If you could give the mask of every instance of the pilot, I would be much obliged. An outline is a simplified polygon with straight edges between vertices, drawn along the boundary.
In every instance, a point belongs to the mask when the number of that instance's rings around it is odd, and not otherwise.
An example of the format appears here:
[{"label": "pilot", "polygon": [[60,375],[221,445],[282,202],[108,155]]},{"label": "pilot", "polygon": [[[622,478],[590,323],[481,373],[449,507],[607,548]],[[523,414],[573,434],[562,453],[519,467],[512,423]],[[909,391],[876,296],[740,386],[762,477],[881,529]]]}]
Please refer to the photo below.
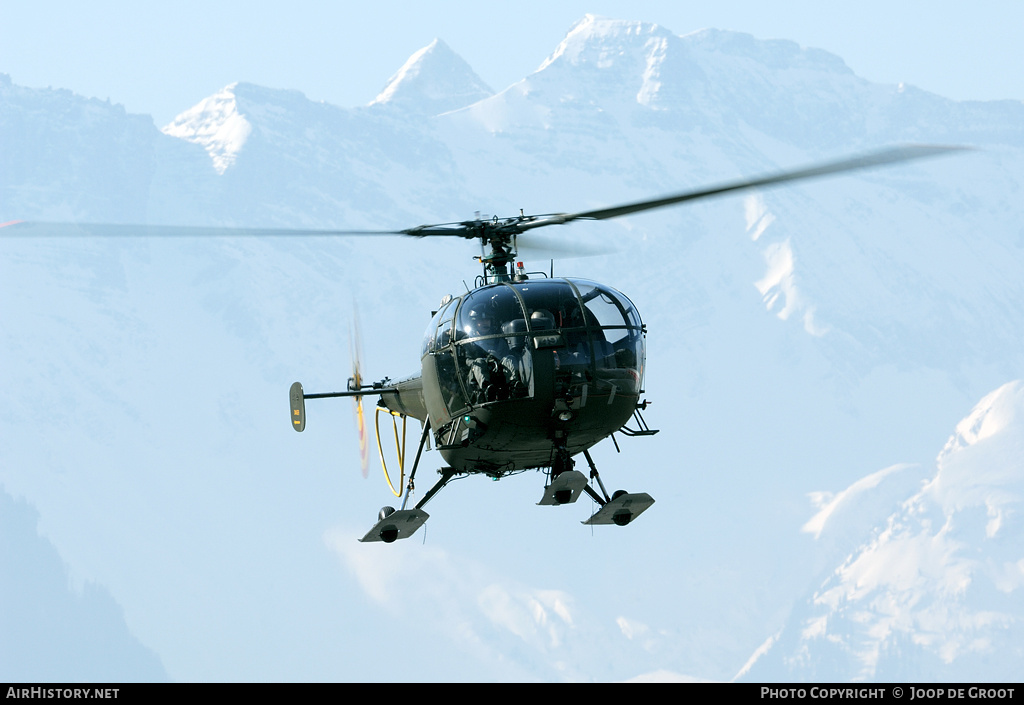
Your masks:
[{"label": "pilot", "polygon": [[502,358],[501,363],[508,381],[512,388],[513,396],[532,396],[532,357],[528,344],[527,325],[525,319],[514,319],[503,324],[501,331],[507,335],[505,339],[509,348],[508,353]]},{"label": "pilot", "polygon": [[[487,309],[473,308],[464,320],[462,329],[458,336],[459,340],[495,335],[500,332],[492,314]],[[502,338],[486,338],[482,340],[475,340],[467,344],[465,353],[467,357],[486,357],[489,353],[500,357],[505,351],[505,344]]]},{"label": "pilot", "polygon": [[[461,344],[461,352],[468,370],[467,383],[474,404],[504,399],[508,397],[508,387],[505,374],[501,367],[502,356],[507,352],[504,338],[486,338]],[[494,320],[490,312],[480,307],[470,310],[462,331],[465,337],[473,338],[495,334],[499,332],[494,324]]]},{"label": "pilot", "polygon": [[493,332],[493,322],[490,312],[482,309],[475,308],[470,310],[468,317],[468,323],[463,327],[467,337],[473,337],[491,335]]}]

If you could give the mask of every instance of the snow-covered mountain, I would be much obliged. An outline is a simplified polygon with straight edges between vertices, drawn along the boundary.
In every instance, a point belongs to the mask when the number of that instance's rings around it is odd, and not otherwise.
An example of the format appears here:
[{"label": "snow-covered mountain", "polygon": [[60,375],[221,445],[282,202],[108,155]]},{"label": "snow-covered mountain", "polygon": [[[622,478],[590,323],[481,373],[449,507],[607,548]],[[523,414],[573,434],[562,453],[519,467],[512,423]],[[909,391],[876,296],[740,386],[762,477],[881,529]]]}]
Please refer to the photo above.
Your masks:
[{"label": "snow-covered mountain", "polygon": [[988,394],[957,427],[930,470],[896,465],[874,473],[834,496],[820,496],[821,510],[804,528],[819,541],[834,541],[830,534],[839,533],[839,543],[854,548],[809,598],[798,604],[784,629],[769,640],[770,649],[742,675],[755,681],[762,677],[809,681],[1017,681],[1019,675],[1007,665],[1024,657],[1024,611],[1016,591],[1024,585],[1024,533],[1019,526],[1024,489],[1024,382],[1013,381]]},{"label": "snow-covered mountain", "polygon": [[493,90],[485,84],[466,62],[439,39],[435,39],[431,44],[414,53],[392,78],[370,105],[387,105],[397,109],[430,116],[461,108],[493,95]]},{"label": "snow-covered mountain", "polygon": [[127,114],[122,106],[95,99],[84,99],[67,90],[33,90],[14,85],[9,76],[0,73],[0,157],[4,166],[0,173],[0,203],[5,213],[50,220],[74,220],[179,222],[183,211],[206,217],[202,203],[212,183],[201,149],[161,134],[148,116]]},{"label": "snow-covered mountain", "polygon": [[[647,675],[728,680],[1013,678],[1020,655],[1021,528],[1015,518],[1021,473],[1020,379],[1024,379],[1024,198],[1024,106],[1018,101],[956,102],[906,86],[871,85],[826,51],[712,29],[681,36],[655,25],[587,16],[531,75],[495,94],[441,41],[416,52],[370,105],[349,109],[311,101],[298,92],[235,83],[187,110],[161,130],[144,117],[66,91],[30,90],[0,79],[0,180],[0,218],[388,229],[496,213],[572,211],[624,202],[904,142],[953,143],[978,148],[968,154],[774,189],[601,223],[573,224],[536,238],[615,249],[617,254],[554,262],[555,273],[584,275],[625,291],[648,324],[648,421],[664,432],[594,453],[607,484],[651,492],[658,504],[621,532],[580,529],[586,508],[539,508],[541,477],[453,483],[433,500],[425,539],[385,548],[354,543],[391,495],[359,479],[348,404],[311,404],[308,431],[297,437],[283,420],[284,390],[298,377],[308,390],[335,388],[348,376],[348,321],[353,299],[359,302],[370,377],[398,376],[416,370],[419,334],[439,299],[476,275],[473,244],[380,238],[285,240],[34,240],[0,237],[0,486],[39,512],[39,533],[59,551],[73,582],[110,591],[131,633],[174,679],[625,679]],[[399,675],[386,663],[399,635],[422,646]],[[41,539],[25,540],[13,555],[41,555]]]}]

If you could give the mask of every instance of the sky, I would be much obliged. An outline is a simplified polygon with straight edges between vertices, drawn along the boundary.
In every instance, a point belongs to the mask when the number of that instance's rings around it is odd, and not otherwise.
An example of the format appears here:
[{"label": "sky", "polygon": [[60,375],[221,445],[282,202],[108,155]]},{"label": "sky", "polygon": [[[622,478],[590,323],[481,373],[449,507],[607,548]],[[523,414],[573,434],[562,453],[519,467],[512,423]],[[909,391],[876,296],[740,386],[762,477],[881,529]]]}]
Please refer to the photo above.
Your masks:
[{"label": "sky", "polygon": [[721,0],[717,2],[578,0],[521,0],[513,4],[453,1],[356,3],[295,0],[286,4],[264,0],[229,1],[183,0],[173,3],[139,3],[126,0],[94,0],[88,4],[66,0],[1,0],[4,35],[0,44],[0,70],[21,86],[62,88],[124,105],[129,112],[150,114],[159,125],[236,80],[301,91],[309,98],[348,108],[370,102],[411,54],[438,36],[462,56],[491,88],[499,91],[534,71],[584,13],[657,23],[680,35],[708,27],[747,32],[761,39],[786,39],[839,54],[858,75],[879,83],[905,82],[956,100],[1024,99],[1024,47],[1018,38],[1024,19],[1022,0],[982,0],[972,3],[912,0],[864,0],[844,5],[807,0],[767,3],[750,0]]}]

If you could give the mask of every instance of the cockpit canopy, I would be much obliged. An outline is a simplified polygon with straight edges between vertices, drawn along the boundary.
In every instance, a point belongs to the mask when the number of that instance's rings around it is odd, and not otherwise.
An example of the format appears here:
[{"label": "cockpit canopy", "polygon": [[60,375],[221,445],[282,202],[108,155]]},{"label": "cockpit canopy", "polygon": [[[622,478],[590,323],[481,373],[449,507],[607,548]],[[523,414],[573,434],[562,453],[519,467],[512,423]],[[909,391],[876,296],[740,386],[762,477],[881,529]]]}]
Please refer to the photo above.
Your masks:
[{"label": "cockpit canopy", "polygon": [[475,290],[458,299],[452,299],[435,314],[425,334],[422,353],[434,357],[446,404],[452,414],[469,405],[533,395],[532,356],[550,350],[558,370],[558,394],[573,394],[573,387],[588,384],[593,393],[602,385],[627,386],[619,391],[638,393],[643,381],[644,341],[642,322],[633,304],[619,291],[588,280],[543,278],[493,284]]}]

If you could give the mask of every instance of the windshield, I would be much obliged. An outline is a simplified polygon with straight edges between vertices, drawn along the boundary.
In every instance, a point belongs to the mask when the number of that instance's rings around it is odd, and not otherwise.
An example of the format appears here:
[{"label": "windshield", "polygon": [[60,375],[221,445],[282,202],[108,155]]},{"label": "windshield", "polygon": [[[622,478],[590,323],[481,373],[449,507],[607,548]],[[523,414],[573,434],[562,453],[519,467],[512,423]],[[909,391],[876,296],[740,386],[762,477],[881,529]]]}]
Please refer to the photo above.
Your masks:
[{"label": "windshield", "polygon": [[[642,322],[632,303],[615,289],[582,279],[544,279],[492,284],[473,291],[438,311],[428,329],[423,351],[433,355],[447,408],[452,415],[469,406],[538,395],[575,396],[594,394],[639,393],[642,384],[644,345]],[[551,368],[553,372],[542,380],[549,388],[538,390],[534,370]]]}]

